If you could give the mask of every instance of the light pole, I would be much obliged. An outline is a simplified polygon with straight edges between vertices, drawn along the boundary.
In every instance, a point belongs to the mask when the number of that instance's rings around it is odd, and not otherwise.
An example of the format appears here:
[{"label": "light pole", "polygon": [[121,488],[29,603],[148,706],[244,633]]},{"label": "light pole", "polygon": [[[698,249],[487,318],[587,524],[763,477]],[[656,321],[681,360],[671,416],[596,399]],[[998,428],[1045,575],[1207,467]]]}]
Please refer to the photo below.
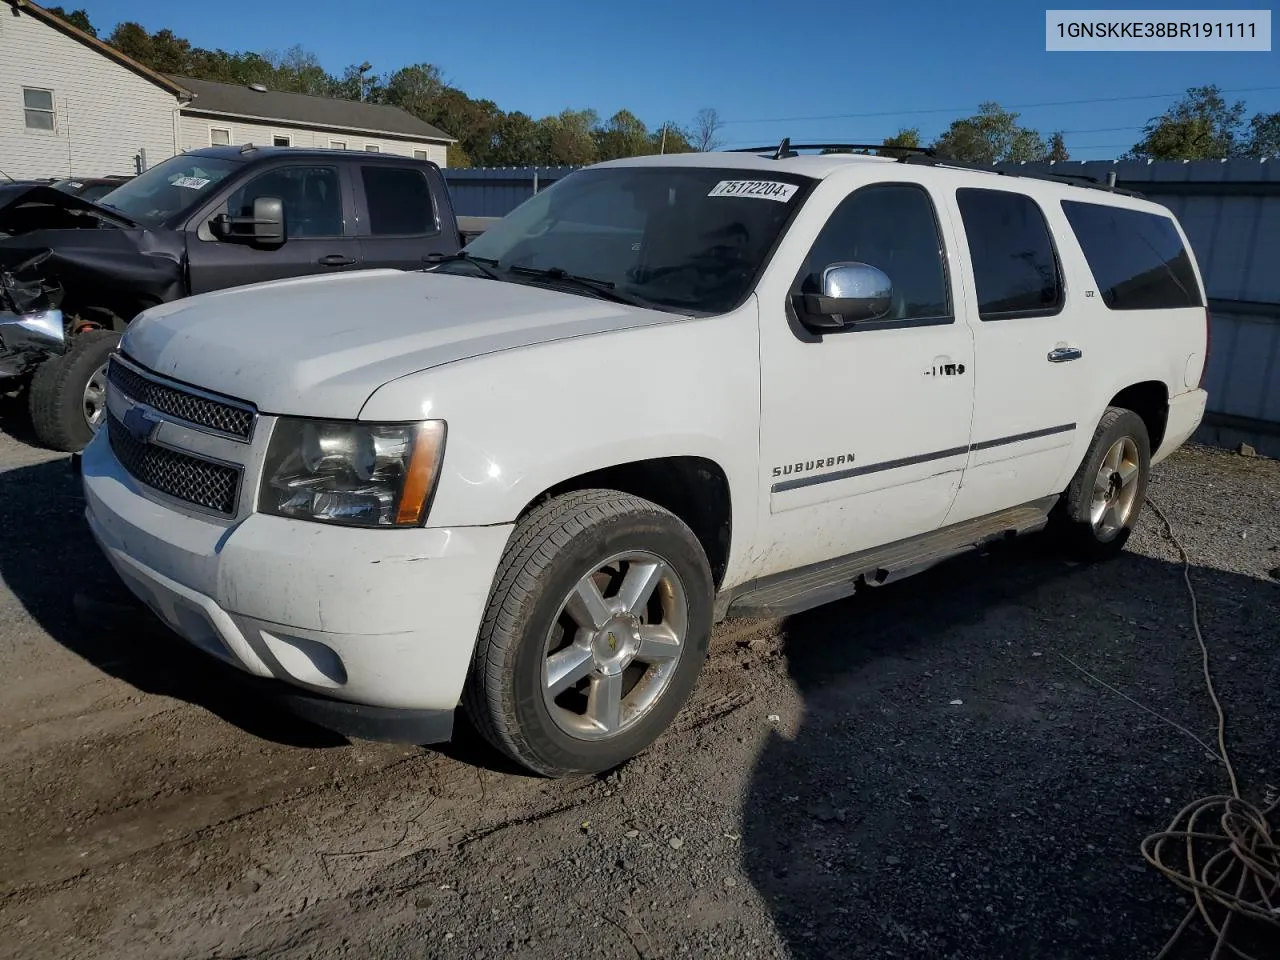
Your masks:
[{"label": "light pole", "polygon": [[372,64],[366,60],[358,68],[359,96],[359,100],[363,101],[366,99],[365,84],[365,74],[372,69]]}]

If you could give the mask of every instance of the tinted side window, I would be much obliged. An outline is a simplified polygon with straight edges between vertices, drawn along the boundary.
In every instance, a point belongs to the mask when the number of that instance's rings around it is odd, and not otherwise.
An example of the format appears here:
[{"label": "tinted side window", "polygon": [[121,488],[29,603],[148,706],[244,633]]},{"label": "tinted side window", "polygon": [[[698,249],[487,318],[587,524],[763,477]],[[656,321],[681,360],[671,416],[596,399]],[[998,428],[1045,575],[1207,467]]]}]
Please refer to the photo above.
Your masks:
[{"label": "tinted side window", "polygon": [[1063,296],[1059,267],[1045,218],[1039,206],[1028,196],[1006,191],[966,188],[957,190],[957,200],[967,236],[979,304],[979,315],[983,320],[1054,314],[1062,308]]},{"label": "tinted side window", "polygon": [[370,224],[370,230],[373,235],[404,236],[434,233],[438,229],[435,208],[429,183],[421,171],[412,168],[371,165],[361,167]]},{"label": "tinted side window", "polygon": [[1190,257],[1172,221],[1167,217],[1140,211],[1064,199],[1061,206],[1083,251],[1103,301],[1113,310],[1162,309],[1204,306]]},{"label": "tinted side window", "polygon": [[341,193],[337,168],[322,166],[292,166],[267,171],[249,181],[228,198],[228,212],[234,215],[252,215],[253,200],[262,197],[278,197],[283,201],[288,238],[314,238],[343,236],[344,228]]},{"label": "tinted side window", "polygon": [[822,271],[830,264],[841,261],[857,261],[877,267],[889,277],[893,291],[893,306],[884,321],[951,319],[951,305],[939,231],[932,201],[924,190],[912,185],[874,185],[855,191],[836,208],[816,240],[803,267],[802,293],[820,293]]}]

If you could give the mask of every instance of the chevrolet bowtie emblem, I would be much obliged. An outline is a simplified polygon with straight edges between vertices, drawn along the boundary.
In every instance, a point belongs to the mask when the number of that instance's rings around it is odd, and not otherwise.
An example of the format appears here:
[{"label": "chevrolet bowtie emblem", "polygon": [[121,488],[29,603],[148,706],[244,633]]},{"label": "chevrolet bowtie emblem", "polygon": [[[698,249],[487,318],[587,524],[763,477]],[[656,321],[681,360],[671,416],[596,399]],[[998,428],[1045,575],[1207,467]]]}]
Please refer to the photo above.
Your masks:
[{"label": "chevrolet bowtie emblem", "polygon": [[123,425],[133,439],[140,443],[148,443],[160,421],[146,408],[135,405],[126,412],[123,419]]}]

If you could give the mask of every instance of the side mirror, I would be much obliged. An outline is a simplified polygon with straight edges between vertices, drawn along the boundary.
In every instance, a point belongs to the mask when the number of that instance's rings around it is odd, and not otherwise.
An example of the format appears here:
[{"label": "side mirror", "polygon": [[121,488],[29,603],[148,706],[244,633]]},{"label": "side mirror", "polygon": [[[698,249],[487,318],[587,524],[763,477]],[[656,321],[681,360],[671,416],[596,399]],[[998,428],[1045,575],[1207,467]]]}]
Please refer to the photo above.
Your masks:
[{"label": "side mirror", "polygon": [[225,213],[215,216],[210,222],[210,230],[217,239],[225,241],[247,243],[257,246],[272,248],[284,244],[287,233],[283,200],[276,197],[258,197],[252,202],[252,215],[231,216]]},{"label": "side mirror", "polygon": [[801,299],[803,321],[809,326],[818,329],[838,329],[858,323],[879,319],[887,315],[892,307],[892,284],[888,276],[876,267],[860,262],[837,262],[829,265],[822,272],[820,294],[804,294]]}]

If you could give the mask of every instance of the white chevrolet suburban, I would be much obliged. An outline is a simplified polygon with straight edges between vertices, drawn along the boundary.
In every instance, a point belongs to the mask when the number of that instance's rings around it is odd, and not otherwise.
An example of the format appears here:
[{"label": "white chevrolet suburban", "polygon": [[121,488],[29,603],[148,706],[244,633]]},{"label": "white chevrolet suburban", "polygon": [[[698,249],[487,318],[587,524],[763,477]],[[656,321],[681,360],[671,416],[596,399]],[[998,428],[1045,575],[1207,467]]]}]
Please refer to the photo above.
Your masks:
[{"label": "white chevrolet suburban", "polygon": [[175,631],[310,718],[356,736],[424,743],[449,739],[459,707],[495,748],[547,776],[608,769],[647,747],[675,717],[696,683],[713,623],[727,616],[785,615],[887,582],[993,540],[1052,526],[1083,556],[1100,559],[1119,552],[1140,513],[1150,468],[1189,438],[1204,414],[1208,319],[1202,281],[1180,226],[1166,208],[1110,187],[974,169],[928,156],[806,155],[786,144],[772,153],[711,153],[616,160],[574,173],[529,200],[455,255],[417,273],[386,270],[288,280],[216,292],[152,308],[131,324],[109,366],[106,422],[85,451],[81,466],[90,528],[123,581]]}]

